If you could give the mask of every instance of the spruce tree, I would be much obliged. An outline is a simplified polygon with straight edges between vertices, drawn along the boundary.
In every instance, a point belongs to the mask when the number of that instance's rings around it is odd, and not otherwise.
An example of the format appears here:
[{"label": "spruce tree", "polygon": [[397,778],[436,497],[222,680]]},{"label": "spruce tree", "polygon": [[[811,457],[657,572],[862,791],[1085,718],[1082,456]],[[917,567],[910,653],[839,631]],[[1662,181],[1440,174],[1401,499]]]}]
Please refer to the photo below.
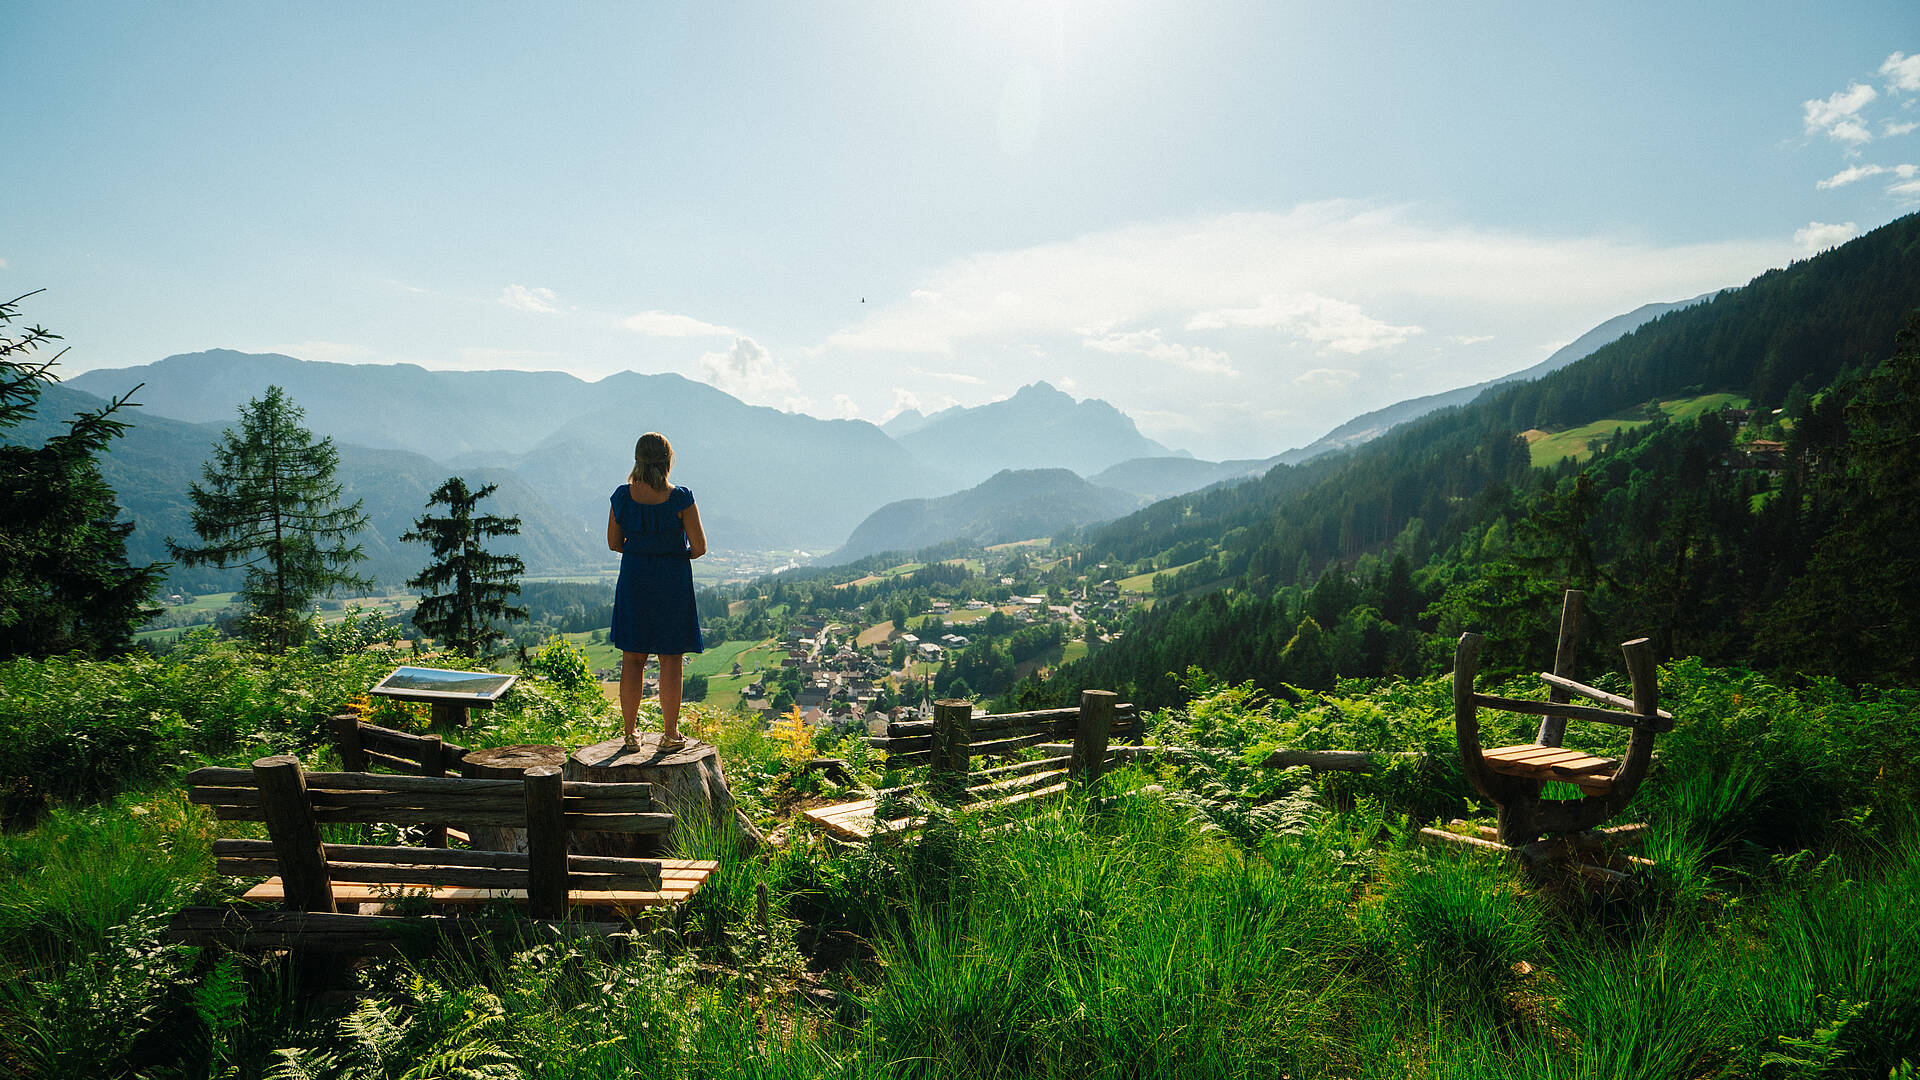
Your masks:
[{"label": "spruce tree", "polygon": [[[134,629],[153,613],[148,602],[168,564],[129,565],[125,542],[134,524],[120,521],[115,492],[103,480],[96,457],[131,425],[112,415],[129,404],[128,394],[69,420],[66,431],[47,437],[41,445],[0,444],[0,657],[52,655],[77,650],[95,654],[121,651],[130,644]],[[43,383],[54,381],[51,369],[58,358],[35,362],[31,356],[59,337],[35,325],[16,335],[9,330],[19,313],[20,297],[0,304],[0,335],[0,433],[29,421],[38,405]]]},{"label": "spruce tree", "polygon": [[368,524],[360,501],[340,506],[343,485],[334,479],[339,457],[329,437],[317,441],[301,423],[305,413],[277,386],[269,386],[266,395],[242,406],[239,430],[227,429],[202,471],[203,481],[190,484],[191,522],[203,545],[191,548],[168,541],[169,550],[185,564],[248,569],[240,598],[249,608],[250,634],[278,652],[300,641],[306,632],[312,599],[341,589],[369,587],[372,579],[353,573],[354,564],[366,558],[360,545],[348,542]]},{"label": "spruce tree", "polygon": [[[414,614],[414,623],[425,633],[474,657],[503,636],[494,627],[495,620],[526,619],[528,610],[507,603],[521,591],[517,580],[526,567],[518,556],[492,554],[483,547],[488,538],[519,534],[520,518],[475,514],[476,503],[494,493],[498,485],[488,484],[471,491],[461,477],[448,478],[429,498],[428,511],[401,540],[429,544],[433,562],[406,584],[436,593],[423,596]],[[446,516],[435,517],[430,510],[438,504],[448,507]]]}]

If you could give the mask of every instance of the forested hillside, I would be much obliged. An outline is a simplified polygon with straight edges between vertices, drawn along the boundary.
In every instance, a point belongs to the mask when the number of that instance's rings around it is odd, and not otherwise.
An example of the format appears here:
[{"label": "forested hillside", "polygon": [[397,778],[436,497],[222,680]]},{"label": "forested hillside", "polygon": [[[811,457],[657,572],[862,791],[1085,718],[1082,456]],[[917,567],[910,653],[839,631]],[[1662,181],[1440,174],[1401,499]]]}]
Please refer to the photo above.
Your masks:
[{"label": "forested hillside", "polygon": [[[1604,641],[1648,633],[1663,656],[1699,655],[1718,663],[1793,666],[1854,679],[1906,679],[1916,675],[1914,652],[1899,636],[1912,619],[1896,598],[1913,590],[1908,558],[1885,538],[1911,534],[1920,500],[1900,497],[1914,477],[1912,338],[1892,365],[1896,337],[1920,303],[1920,216],[1908,216],[1825,254],[1764,275],[1707,303],[1669,314],[1560,371],[1406,426],[1355,451],[1273,471],[1256,481],[1165,501],[1088,534],[1090,560],[1187,566],[1117,642],[1021,697],[1061,697],[1083,685],[1132,688],[1148,704],[1172,699],[1176,673],[1193,664],[1230,678],[1322,686],[1335,675],[1412,674],[1445,667],[1448,639],[1465,628],[1486,630],[1507,647],[1495,664],[1540,665],[1561,588],[1588,589]],[[1569,428],[1609,416],[1647,422],[1606,442],[1586,463],[1534,468],[1521,432]],[[1751,400],[1754,410],[1670,421],[1658,403],[1722,390]],[[1608,667],[1616,658],[1594,652],[1588,663]]]}]

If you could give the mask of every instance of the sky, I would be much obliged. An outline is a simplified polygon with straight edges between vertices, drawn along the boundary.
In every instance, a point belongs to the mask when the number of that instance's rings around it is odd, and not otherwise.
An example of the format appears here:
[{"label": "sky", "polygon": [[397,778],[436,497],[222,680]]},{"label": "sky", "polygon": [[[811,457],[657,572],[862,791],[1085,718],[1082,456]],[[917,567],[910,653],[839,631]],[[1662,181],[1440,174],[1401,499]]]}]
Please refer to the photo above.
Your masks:
[{"label": "sky", "polygon": [[0,96],[11,159],[0,177],[0,292],[34,295],[23,316],[65,336],[64,374],[215,348],[447,369],[681,372],[759,405],[880,423],[902,409],[985,404],[1036,380],[1119,406],[1153,439],[1204,458],[1263,457],[1307,443],[1357,413],[1522,369],[1614,314],[1732,286],[1920,208],[1920,6],[1913,3],[1488,4],[1008,2],[661,5],[631,3],[146,4],[9,1],[0,38]]}]

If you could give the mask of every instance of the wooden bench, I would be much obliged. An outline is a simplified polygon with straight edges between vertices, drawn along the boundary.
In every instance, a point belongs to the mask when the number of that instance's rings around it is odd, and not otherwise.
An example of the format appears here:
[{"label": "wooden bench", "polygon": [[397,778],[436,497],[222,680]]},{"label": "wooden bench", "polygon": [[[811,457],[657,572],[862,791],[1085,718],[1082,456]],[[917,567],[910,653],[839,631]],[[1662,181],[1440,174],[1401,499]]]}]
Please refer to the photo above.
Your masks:
[{"label": "wooden bench", "polygon": [[[974,717],[971,703],[963,700],[937,701],[932,720],[890,724],[887,736],[868,739],[869,744],[887,753],[889,768],[927,766],[926,780],[883,790],[874,797],[802,811],[802,817],[842,840],[865,841],[878,835],[909,833],[923,825],[923,819],[910,813],[891,816],[885,813],[890,794],[918,791],[956,806],[980,812],[995,812],[1060,795],[1073,783],[1097,779],[1117,755],[1109,743],[1114,737],[1138,737],[1141,730],[1138,710],[1107,691],[1084,691],[1080,707]],[[975,771],[971,767],[972,758],[1009,757],[1032,748],[1050,755],[1037,760],[1019,761]]]},{"label": "wooden bench", "polygon": [[[1456,734],[1464,774],[1476,789],[1499,807],[1498,840],[1512,849],[1528,849],[1545,833],[1559,836],[1591,830],[1623,810],[1641,785],[1652,762],[1654,736],[1673,729],[1673,715],[1658,708],[1658,689],[1651,645],[1644,637],[1621,644],[1633,696],[1623,697],[1572,680],[1584,594],[1570,589],[1565,598],[1554,672],[1540,674],[1550,693],[1547,701],[1506,698],[1475,692],[1473,685],[1482,637],[1464,633],[1457,643],[1454,676]],[[1616,760],[1561,747],[1568,720],[1605,723],[1630,729],[1628,752]],[[1542,717],[1534,742],[1482,749],[1478,711],[1483,708]],[[1544,784],[1550,780],[1573,784],[1582,793],[1578,799],[1542,799]],[[1575,695],[1596,702],[1594,706],[1572,703]]]},{"label": "wooden bench", "polygon": [[[530,768],[523,781],[304,771],[292,756],[260,758],[250,769],[204,768],[189,774],[189,800],[212,807],[219,820],[264,821],[270,839],[220,839],[213,846],[220,873],[239,876],[271,875],[240,898],[243,902],[278,903],[287,910],[272,913],[243,907],[185,909],[170,928],[172,939],[197,943],[218,940],[244,945],[285,943],[307,925],[319,937],[358,941],[408,936],[396,915],[361,914],[358,906],[421,902],[437,913],[489,904],[524,905],[532,920],[563,920],[573,911],[604,918],[684,903],[718,867],[711,861],[638,859],[569,854],[570,832],[663,833],[673,830],[674,817],[655,810],[651,785],[564,783],[557,767]],[[411,826],[492,825],[526,829],[528,851],[510,852],[389,844],[326,843],[321,826],[346,823]]]}]

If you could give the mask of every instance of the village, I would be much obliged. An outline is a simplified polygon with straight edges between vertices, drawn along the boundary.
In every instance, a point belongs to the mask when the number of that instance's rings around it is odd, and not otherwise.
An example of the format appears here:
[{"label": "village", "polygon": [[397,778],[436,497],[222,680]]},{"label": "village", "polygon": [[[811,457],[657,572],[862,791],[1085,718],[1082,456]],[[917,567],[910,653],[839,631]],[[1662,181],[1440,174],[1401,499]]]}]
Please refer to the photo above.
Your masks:
[{"label": "village", "polygon": [[[767,633],[756,640],[733,637],[709,648],[709,657],[688,657],[689,673],[709,672],[695,690],[703,700],[757,714],[768,724],[796,709],[807,727],[884,734],[888,723],[929,717],[936,698],[990,699],[1019,678],[1076,659],[1115,639],[1128,611],[1151,601],[1151,574],[1115,581],[1104,563],[1077,577],[1057,570],[1036,581],[1032,559],[1019,558],[991,568],[979,557],[933,564],[965,571],[929,597],[919,588],[884,589],[889,582],[904,586],[922,566],[911,564],[824,587],[813,595],[843,601],[838,604],[769,604],[770,596],[732,601],[733,624],[706,628],[710,638],[746,624]],[[598,672],[611,689],[619,680],[619,658]],[[883,599],[867,595],[878,587],[893,594]],[[656,692],[650,668],[646,694]]]}]

